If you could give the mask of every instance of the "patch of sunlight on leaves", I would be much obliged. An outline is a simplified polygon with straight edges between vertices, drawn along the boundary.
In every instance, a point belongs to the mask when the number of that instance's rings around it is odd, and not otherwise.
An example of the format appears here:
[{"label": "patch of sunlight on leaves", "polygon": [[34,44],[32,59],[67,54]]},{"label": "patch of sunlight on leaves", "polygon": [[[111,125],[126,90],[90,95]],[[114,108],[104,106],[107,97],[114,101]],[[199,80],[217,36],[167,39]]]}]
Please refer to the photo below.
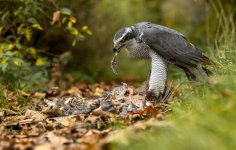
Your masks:
[{"label": "patch of sunlight on leaves", "polygon": [[72,23],[76,23],[77,21],[75,17],[71,16],[70,15],[70,20]]},{"label": "patch of sunlight on leaves", "polygon": [[14,48],[14,44],[8,44],[7,49],[8,50],[12,50]]},{"label": "patch of sunlight on leaves", "polygon": [[83,26],[82,29],[84,31],[88,29],[88,26]]},{"label": "patch of sunlight on leaves", "polygon": [[69,30],[71,34],[76,36],[77,35],[79,34],[78,30],[75,28],[73,27],[69,29]]},{"label": "patch of sunlight on leaves", "polygon": [[30,54],[35,55],[36,53],[36,52],[35,48],[31,47],[28,47],[30,48],[27,48],[27,50]]},{"label": "patch of sunlight on leaves", "polygon": [[24,35],[26,37],[27,41],[30,41],[32,34],[32,30],[31,32],[30,28],[26,27],[26,25],[25,24],[21,24],[17,29],[17,33],[21,35]]},{"label": "patch of sunlight on leaves", "polygon": [[12,50],[15,46],[14,44],[8,43],[10,44],[6,43],[2,43],[0,47],[1,50],[10,50],[8,51]]},{"label": "patch of sunlight on leaves", "polygon": [[20,67],[21,66],[21,62],[17,60],[13,60],[13,62],[16,66]]},{"label": "patch of sunlight on leaves", "polygon": [[43,66],[46,62],[44,58],[40,57],[38,58],[37,59],[35,63],[36,66]]},{"label": "patch of sunlight on leaves", "polygon": [[32,34],[31,30],[27,28],[25,31],[25,36],[28,41],[32,40],[31,39]]},{"label": "patch of sunlight on leaves", "polygon": [[43,30],[43,28],[38,24],[33,24],[32,27],[38,29],[39,30]]},{"label": "patch of sunlight on leaves", "polygon": [[1,64],[6,64],[7,60],[7,58],[2,58],[1,60]]},{"label": "patch of sunlight on leaves", "polygon": [[67,26],[70,30],[72,27],[72,22],[68,22]]},{"label": "patch of sunlight on leaves", "polygon": [[86,32],[88,35],[92,35],[92,33],[90,29],[89,30],[88,26],[83,26],[82,29],[82,31]]}]

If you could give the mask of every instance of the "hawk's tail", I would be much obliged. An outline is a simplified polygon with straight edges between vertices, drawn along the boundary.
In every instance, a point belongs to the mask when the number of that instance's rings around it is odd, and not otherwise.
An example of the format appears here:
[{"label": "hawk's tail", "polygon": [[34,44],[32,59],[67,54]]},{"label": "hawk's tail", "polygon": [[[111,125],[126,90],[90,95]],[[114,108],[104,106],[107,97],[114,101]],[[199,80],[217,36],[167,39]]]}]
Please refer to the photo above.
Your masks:
[{"label": "hawk's tail", "polygon": [[209,76],[213,75],[212,74],[212,72],[206,68],[200,65],[196,67],[192,67],[184,68],[184,70],[189,80],[193,80],[204,81],[208,82],[209,80]]}]

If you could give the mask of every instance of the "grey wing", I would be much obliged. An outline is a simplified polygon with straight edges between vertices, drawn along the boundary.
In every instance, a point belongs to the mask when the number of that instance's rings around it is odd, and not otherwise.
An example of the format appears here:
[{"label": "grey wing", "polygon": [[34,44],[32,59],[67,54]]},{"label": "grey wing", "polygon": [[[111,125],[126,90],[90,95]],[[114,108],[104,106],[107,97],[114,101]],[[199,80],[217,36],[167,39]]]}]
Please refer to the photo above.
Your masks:
[{"label": "grey wing", "polygon": [[140,30],[141,34],[140,39],[144,42],[152,49],[165,59],[170,62],[172,62],[176,64],[185,65],[196,67],[199,63],[206,64],[210,64],[210,60],[195,48],[192,44],[188,42],[184,36],[176,31],[162,26],[151,24],[145,24],[147,25],[141,29],[143,30]]}]

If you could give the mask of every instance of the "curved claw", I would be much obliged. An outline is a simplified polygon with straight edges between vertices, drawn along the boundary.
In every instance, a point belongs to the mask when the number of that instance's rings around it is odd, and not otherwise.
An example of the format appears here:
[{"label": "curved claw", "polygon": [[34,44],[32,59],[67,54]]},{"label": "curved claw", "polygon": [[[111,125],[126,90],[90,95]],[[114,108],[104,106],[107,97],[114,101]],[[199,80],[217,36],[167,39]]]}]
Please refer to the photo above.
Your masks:
[{"label": "curved claw", "polygon": [[[151,101],[159,101],[160,96],[156,96],[152,91],[147,91],[146,96],[146,100]],[[160,93],[160,95],[161,95],[161,94]]]},{"label": "curved claw", "polygon": [[162,93],[162,97],[160,101],[163,103],[167,101],[168,101],[172,94],[174,89],[171,85],[170,87],[168,87],[165,89],[163,95]]},{"label": "curved claw", "polygon": [[173,88],[171,85],[170,87],[166,87],[163,93],[160,93],[159,96],[157,96],[151,91],[147,91],[146,96],[146,100],[151,101],[159,102],[160,103],[164,103],[168,101],[171,96],[173,92]]}]

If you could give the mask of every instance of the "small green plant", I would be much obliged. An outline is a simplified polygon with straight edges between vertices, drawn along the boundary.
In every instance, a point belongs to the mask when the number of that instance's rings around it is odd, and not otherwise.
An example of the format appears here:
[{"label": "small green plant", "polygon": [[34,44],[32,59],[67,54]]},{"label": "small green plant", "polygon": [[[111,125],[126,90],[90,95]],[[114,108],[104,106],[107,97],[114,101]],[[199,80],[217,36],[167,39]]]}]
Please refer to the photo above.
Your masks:
[{"label": "small green plant", "polygon": [[[44,55],[43,50],[38,48],[34,46],[36,34],[46,32],[50,28],[52,28],[56,26],[61,28],[61,30],[65,30],[74,37],[72,45],[75,45],[77,41],[84,39],[84,37],[80,32],[85,32],[90,35],[92,34],[88,27],[86,26],[81,27],[80,31],[77,23],[77,19],[72,15],[72,11],[67,8],[59,8],[57,3],[55,1],[33,0],[27,0],[23,1],[3,1],[0,7],[1,7],[0,16],[1,16],[0,29],[0,74],[0,78],[1,82],[9,86],[9,85],[17,88],[21,88],[28,85],[34,81],[42,82],[47,80],[44,78],[47,74],[44,69],[51,63]],[[44,45],[45,47],[48,45]]]},{"label": "small green plant", "polygon": [[[29,90],[43,90],[45,89],[44,85],[48,78],[47,70],[51,63],[52,56],[49,58],[47,54],[47,48],[50,45],[36,45],[37,40],[52,30],[56,29],[66,33],[72,40],[72,47],[80,40],[84,40],[84,33],[92,36],[92,33],[87,26],[79,27],[77,20],[70,9],[66,8],[60,8],[58,3],[53,0],[48,1],[44,0],[29,0],[19,1],[11,0],[9,1],[1,1],[0,8],[0,83],[10,90],[18,89]],[[55,54],[53,57],[57,57]]]}]

